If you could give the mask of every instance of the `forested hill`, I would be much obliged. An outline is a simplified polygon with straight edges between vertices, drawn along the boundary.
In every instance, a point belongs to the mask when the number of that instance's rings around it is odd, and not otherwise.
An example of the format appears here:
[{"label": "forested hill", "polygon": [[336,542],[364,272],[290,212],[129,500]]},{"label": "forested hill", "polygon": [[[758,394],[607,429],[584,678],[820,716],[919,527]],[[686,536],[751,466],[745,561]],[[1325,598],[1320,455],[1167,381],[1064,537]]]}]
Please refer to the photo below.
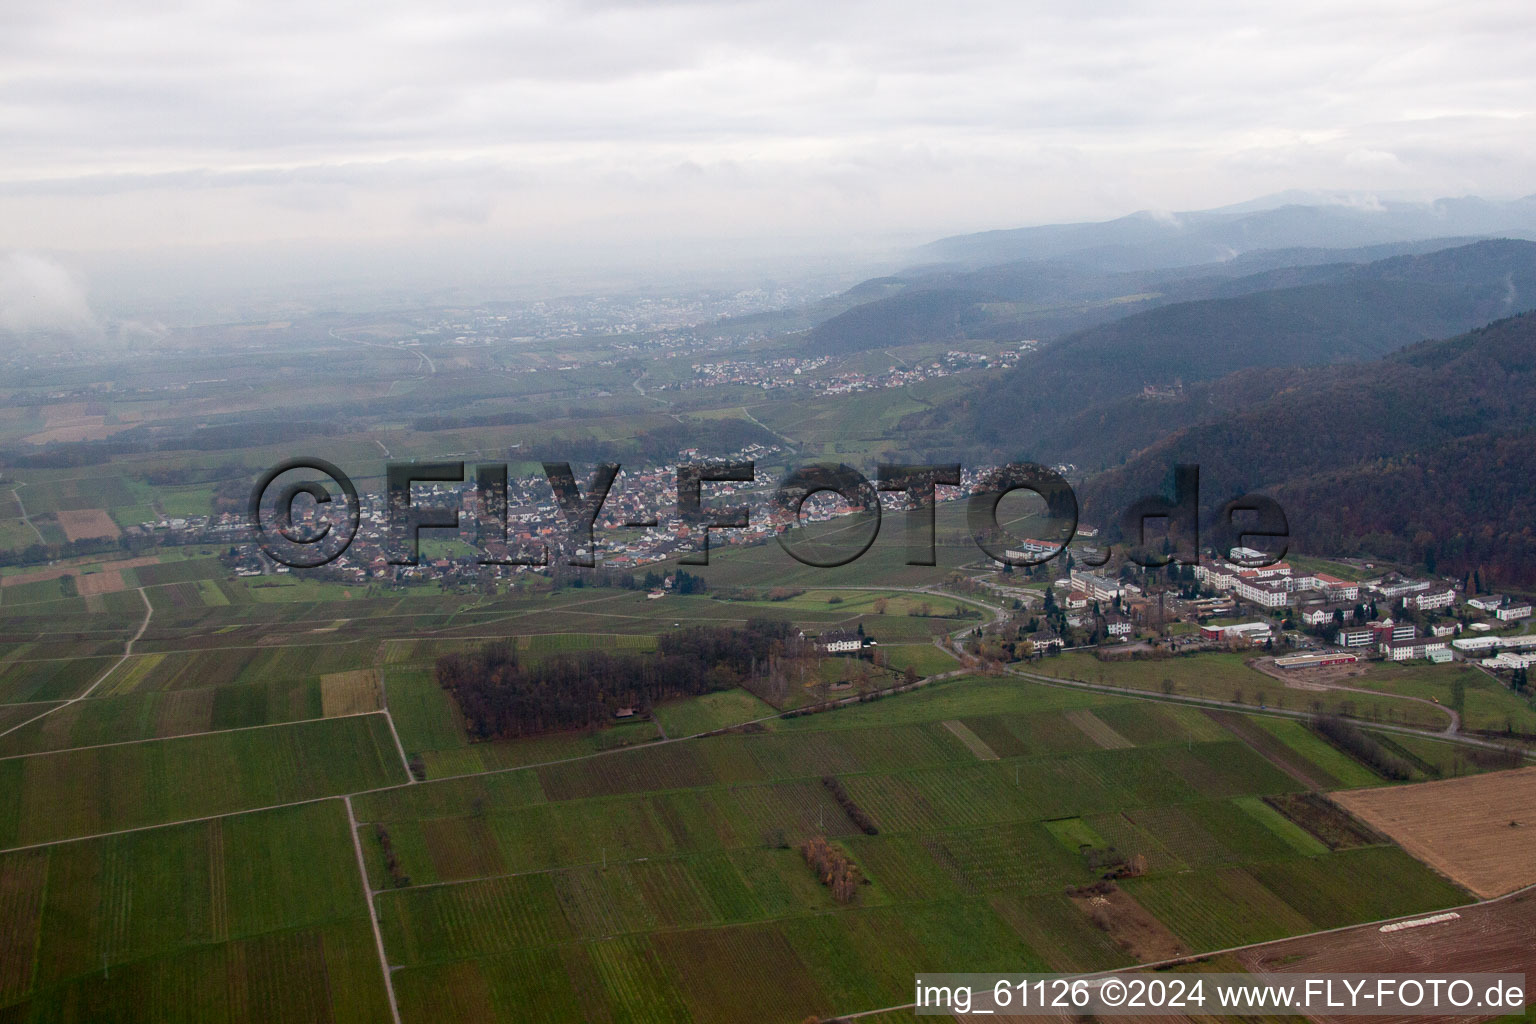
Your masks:
[{"label": "forested hill", "polygon": [[1129,272],[1107,271],[1062,260],[1022,260],[977,268],[934,266],[867,281],[823,304],[835,311],[813,327],[803,347],[809,355],[835,355],[933,341],[1037,339],[1050,340],[1147,309],[1178,302],[1233,296],[1337,279],[1353,267],[1394,256],[1424,253],[1466,244],[1474,239],[1443,238],[1351,249],[1294,249],[1251,252],[1215,263]]},{"label": "forested hill", "polygon": [[1257,490],[1275,497],[1288,512],[1294,543],[1304,550],[1362,554],[1424,563],[1441,572],[1460,574],[1480,569],[1483,580],[1507,586],[1536,584],[1536,329],[1536,313],[1526,313],[1449,340],[1426,342],[1369,363],[1262,375],[1272,396],[1208,423],[1183,429],[1151,445],[1122,467],[1094,477],[1079,489],[1086,519],[1110,521],[1136,497],[1159,490],[1175,462],[1200,464],[1202,501],[1208,514],[1233,494]]},{"label": "forested hill", "polygon": [[1055,460],[1058,453],[1039,444],[1055,425],[1096,406],[1140,394],[1145,385],[1162,388],[1219,378],[1247,368],[1305,366],[1372,359],[1421,339],[1448,336],[1536,306],[1536,243],[1498,239],[1423,255],[1398,257],[1362,266],[1336,266],[1330,280],[1236,296],[1176,304],[1144,312],[1074,334],[1048,346],[947,415],[946,432],[1004,455],[1024,453]]}]

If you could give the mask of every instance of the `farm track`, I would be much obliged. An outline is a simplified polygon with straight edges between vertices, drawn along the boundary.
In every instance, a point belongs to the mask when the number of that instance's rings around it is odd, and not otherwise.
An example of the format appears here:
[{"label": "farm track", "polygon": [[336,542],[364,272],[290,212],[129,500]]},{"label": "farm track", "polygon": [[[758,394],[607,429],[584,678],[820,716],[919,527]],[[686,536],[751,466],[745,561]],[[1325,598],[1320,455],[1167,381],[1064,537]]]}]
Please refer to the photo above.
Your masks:
[{"label": "farm track", "polygon": [[[1306,713],[1268,709],[1262,710],[1232,702],[1172,695],[1154,694],[1135,689],[1038,675],[1009,668],[1008,673],[1048,686],[1106,692],[1151,701],[1235,710],[1247,714],[1266,714],[1301,719],[1308,717]],[[415,783],[407,768],[407,782],[346,793],[308,798],[243,810],[73,837],[0,850],[0,854],[200,822],[239,814],[256,813],[402,789]],[[716,732],[779,720],[783,714],[776,713],[707,732],[656,740],[640,746],[618,747],[602,751],[478,772],[466,772],[435,777],[432,782],[498,775],[568,764],[651,749],[701,738]],[[961,667],[887,690],[892,695],[918,690],[933,684],[971,674],[971,669]],[[1404,734],[1442,738],[1439,732],[1400,726],[1374,725],[1372,727]],[[1448,741],[1503,750],[1500,744],[1457,735]],[[858,694],[826,703],[828,710],[858,704],[862,698]],[[840,589],[865,590],[872,588],[846,587]]]},{"label": "farm track", "polygon": [[[1251,715],[1267,715],[1305,721],[1312,717],[1311,712],[1274,708],[1256,708],[1251,705],[1219,699],[1172,694],[1158,694],[1139,689],[1042,675],[1005,665],[1004,672],[1045,685],[1102,692],[1157,702],[1175,703],[1199,707],[1236,711]],[[1493,740],[1484,740],[1458,733],[1367,721],[1365,725],[1372,729],[1497,750],[1507,749],[1505,745]],[[1524,751],[1524,757],[1536,760],[1536,752]],[[1370,691],[1379,696],[1397,696],[1377,691]]]},{"label": "farm track", "polygon": [[798,451],[800,443],[766,425],[756,418],[748,407],[742,405],[741,410],[748,420],[792,447]]},{"label": "farm track", "polygon": [[1308,770],[1294,758],[1286,757],[1279,748],[1285,745],[1265,735],[1240,715],[1234,712],[1209,710],[1206,714],[1237,738],[1245,743],[1285,773],[1312,791],[1322,791],[1333,788],[1332,783]]},{"label": "farm track", "polygon": [[[155,824],[16,847],[0,853],[10,853],[219,819],[341,799],[347,812],[360,878],[368,908],[393,1020],[401,1021],[375,900],[377,894],[372,891],[352,801],[353,797],[405,788],[416,783],[386,703],[382,709],[364,714],[384,713],[404,772],[405,782],[347,793],[289,801],[268,806]],[[1011,667],[1004,670],[1012,675],[1042,685],[1102,692],[1143,700],[1182,704],[1250,715],[1261,713],[1304,720],[1307,713],[1270,709],[1260,709],[1230,701],[1153,693],[1133,688],[1046,676]],[[1337,935],[1367,934],[1367,930],[1391,921],[1404,920],[1420,915],[1407,915],[1400,917],[1301,934],[1295,936],[1144,964],[1122,970],[1145,969],[1193,961],[1219,955],[1249,953],[1290,943],[1313,942]],[[667,737],[639,747],[625,747],[482,772],[467,772],[433,779],[434,782],[539,769],[697,739],[710,733],[702,732],[685,736]],[[154,610],[143,587],[137,589],[147,611],[136,632],[125,643],[123,654],[82,693],[0,733],[1,737],[68,705],[84,700],[133,656],[134,646],[149,630]],[[901,592],[940,597],[973,605],[991,612],[993,623],[1005,622],[1010,613],[1006,609],[971,597],[953,594],[936,587],[893,587],[835,586],[824,589]],[[1499,748],[1500,744],[1458,734],[1453,728],[1442,732],[1408,727],[1372,724],[1373,729],[1430,737],[1475,746]],[[962,665],[951,671],[941,672],[888,692],[905,692],[969,674],[973,670]],[[954,654],[960,639],[981,628],[982,623],[973,621],[932,642]],[[1536,889],[1532,886],[1493,899],[1479,900],[1456,908],[1469,916],[1483,906],[1499,905]],[[367,643],[451,637],[450,627],[419,636],[368,638]],[[854,1019],[910,1008],[911,1004],[875,1010],[865,1010],[843,1015],[841,1019]],[[736,724],[733,728],[775,720],[782,716],[776,713]],[[862,699],[857,694],[829,703],[830,707],[851,706]],[[548,609],[529,609],[498,620],[514,619]],[[240,647],[319,646],[306,644],[240,645]],[[581,604],[595,603],[613,599],[606,595]],[[224,649],[195,647],[194,651]],[[454,639],[475,639],[460,634]]]},{"label": "farm track", "polygon": [[[251,725],[201,730],[190,732],[56,748],[5,755],[0,755],[0,762],[133,745],[144,744],[287,727],[382,714],[389,717],[386,709],[364,711],[279,722],[268,722]],[[58,710],[52,707],[47,713]],[[29,721],[36,721],[41,715]]]},{"label": "farm track", "polygon": [[47,545],[46,540],[28,514],[19,492],[26,484],[24,482],[16,484],[11,490],[21,514],[20,519],[30,528],[37,537],[40,544]]},{"label": "farm track", "polygon": [[[1398,699],[1412,701],[1446,714],[1450,722],[1442,732],[1447,736],[1453,736],[1461,732],[1462,720],[1460,713],[1451,707],[1426,698],[1403,694],[1396,694],[1367,688],[1323,682],[1315,684],[1327,691],[1356,693],[1373,697],[1388,696]],[[1289,681],[1279,673],[1285,670],[1272,670],[1273,665],[1266,665],[1266,660],[1262,659],[1253,666],[1255,670],[1282,683]]]},{"label": "farm track", "polygon": [[[1308,713],[1274,708],[1258,709],[1249,705],[1217,699],[1153,693],[1140,689],[1041,675],[1007,665],[1005,672],[1047,686],[1102,692],[1144,700],[1234,711],[1246,714],[1264,714],[1306,720]],[[624,747],[481,772],[467,772],[433,778],[432,782],[509,773],[566,764],[688,741],[710,734],[702,733],[660,739],[638,747]],[[972,604],[992,612],[994,623],[1006,621],[1008,610],[970,596],[955,595],[935,587],[876,587],[840,585],[823,588],[850,591],[889,591],[937,596]],[[83,699],[130,657],[133,644],[148,628],[153,610],[141,586],[139,593],[146,606],[146,615],[137,632],[128,642],[124,655],[83,693],[7,730],[2,736],[65,706]],[[1450,742],[1493,749],[1505,749],[1499,743],[1458,734],[1450,737],[1440,731],[1373,723],[1371,727],[1402,734],[1444,739]],[[326,800],[390,791],[414,784],[402,747],[398,747],[406,772],[407,782],[347,794],[303,799],[234,813],[251,813],[319,802]],[[912,683],[891,688],[887,693],[893,695],[912,691],[940,682],[970,674],[973,670],[962,664],[955,669],[929,676]],[[213,815],[55,841],[70,842],[194,822],[228,815]],[[826,703],[828,709],[850,706],[861,702],[861,695],[856,694]],[[776,713],[725,727],[738,728],[775,720],[783,716]],[[945,637],[936,637],[933,642],[942,650],[963,658],[963,653],[944,644]],[[947,636],[951,642],[978,628],[967,624]],[[242,649],[254,646],[265,648],[281,646],[319,646],[315,645],[239,645],[228,649]],[[414,637],[382,638],[384,642],[418,639]],[[53,845],[51,841],[14,849],[25,849]],[[614,599],[607,595],[582,604]],[[500,639],[500,635],[489,635],[484,639]],[[385,713],[393,732],[393,720]],[[1527,757],[1536,759],[1536,754],[1527,753]],[[344,644],[362,641],[339,641]],[[461,636],[454,639],[476,639]],[[217,650],[226,648],[193,649]]]},{"label": "farm track", "polygon": [[[378,671],[379,675],[379,692],[382,712],[388,725],[395,746],[406,774],[408,783],[414,784],[417,780],[412,770],[388,706],[387,686],[385,680],[385,669],[381,666]],[[347,806],[350,814],[350,799]]]},{"label": "farm track", "polygon": [[0,737],[8,735],[63,708],[85,699],[107,679],[132,657],[134,644],[142,637],[149,626],[153,615],[153,607],[149,600],[144,587],[138,587],[137,591],[145,607],[145,616],[135,634],[126,641],[124,653],[89,686],[80,694],[18,724],[0,732]]},{"label": "farm track", "polygon": [[392,971],[389,965],[377,912],[374,902],[374,894],[370,887],[364,854],[358,832],[359,825],[354,814],[351,797],[343,797],[365,900],[367,904],[378,956],[394,1024],[403,1024],[393,984]]}]

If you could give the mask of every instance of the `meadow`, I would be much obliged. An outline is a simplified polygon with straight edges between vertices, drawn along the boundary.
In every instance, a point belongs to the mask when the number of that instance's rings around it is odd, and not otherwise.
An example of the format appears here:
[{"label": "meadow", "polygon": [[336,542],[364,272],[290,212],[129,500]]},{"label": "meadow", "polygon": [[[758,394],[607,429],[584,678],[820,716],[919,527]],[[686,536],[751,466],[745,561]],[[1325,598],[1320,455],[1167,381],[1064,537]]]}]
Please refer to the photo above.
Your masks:
[{"label": "meadow", "polygon": [[0,850],[336,795],[402,781],[404,771],[382,715],[371,715],[144,742],[80,748],[0,758]]},{"label": "meadow", "polygon": [[[1029,672],[1143,690],[1153,693],[1167,693],[1295,711],[1340,713],[1370,721],[1431,729],[1443,728],[1449,721],[1448,714],[1424,703],[1392,699],[1393,683],[1385,678],[1378,688],[1383,695],[1352,690],[1294,689],[1280,680],[1251,668],[1246,662],[1255,656],[1241,653],[1211,653],[1147,659],[1117,658],[1101,660],[1087,653],[1069,653],[1045,658],[1029,667]],[[1359,686],[1363,681],[1352,678],[1346,681],[1348,686]],[[1401,691],[1416,696],[1411,686]]]},{"label": "meadow", "polygon": [[[1283,798],[1307,791],[1295,772],[1336,785],[1379,785],[1374,772],[1291,720],[1243,715],[1244,729],[1196,707],[964,674],[832,711],[788,717],[741,689],[663,704],[650,719],[514,742],[472,743],[433,670],[437,657],[509,636],[527,660],[589,650],[650,651],[673,624],[737,624],[756,614],[792,620],[809,633],[862,624],[894,671],[937,676],[960,668],[930,637],[980,620],[949,617],[958,599],[947,594],[809,586],[783,600],[669,596],[590,588],[470,595],[219,578],[211,553],[196,550],[121,571],[128,589],[89,606],[49,579],[4,588],[16,602],[0,641],[0,730],[49,713],[0,737],[0,1020],[386,1020],[389,999],[368,913],[374,912],[403,1021],[790,1021],[905,1002],[917,970],[1098,969],[1135,962],[1138,947],[1069,892],[1133,856],[1146,872],[1118,883],[1117,912],[1142,915],[1187,949],[1213,948],[1463,902],[1467,895],[1384,841],[1331,848]],[[1158,691],[1165,664],[1222,698],[1280,685],[1229,656],[1168,663],[1102,663],[1067,654],[1041,667]],[[824,835],[866,879],[844,904],[816,879],[795,846]],[[776,545],[720,559],[721,587],[757,586]],[[1400,737],[1424,763],[1454,762],[1456,749],[1427,738]],[[868,570],[889,571],[906,553],[895,530]],[[829,658],[805,694],[860,663]],[[140,586],[152,612],[128,658],[122,644],[146,619]],[[354,847],[344,795],[358,819]]]},{"label": "meadow", "polygon": [[[767,732],[726,734],[569,762],[390,789],[356,799],[390,963],[398,966],[403,1005],[425,1006],[441,985],[461,986],[465,998],[441,1019],[516,1019],[527,998],[550,1020],[620,1019],[638,998],[661,1020],[795,1020],[905,1001],[912,973],[939,964],[972,969],[1094,969],[1132,962],[1131,954],[1062,891],[1094,880],[1112,852],[1146,857],[1147,873],[1122,883],[1124,892],[1191,949],[1216,948],[1464,902],[1466,894],[1388,844],[1333,852],[1261,797],[1301,791],[1297,782],[1200,710],[1045,688],[1014,680],[968,679],[829,713],[778,721]],[[835,903],[792,848],[810,835],[827,835],[857,863],[868,880],[851,905]],[[822,778],[835,775],[879,829],[866,836],[830,796]],[[958,720],[1000,755],[984,762],[944,724]],[[1084,728],[1083,711],[1131,745],[1103,747],[1104,731]]]},{"label": "meadow", "polygon": [[0,938],[0,1003],[7,1021],[89,1021],[135,1019],[196,1024],[207,1022],[354,1021],[387,1019],[388,1008],[341,801],[329,801],[281,810],[215,818],[195,823],[0,854],[0,884],[5,910]]}]

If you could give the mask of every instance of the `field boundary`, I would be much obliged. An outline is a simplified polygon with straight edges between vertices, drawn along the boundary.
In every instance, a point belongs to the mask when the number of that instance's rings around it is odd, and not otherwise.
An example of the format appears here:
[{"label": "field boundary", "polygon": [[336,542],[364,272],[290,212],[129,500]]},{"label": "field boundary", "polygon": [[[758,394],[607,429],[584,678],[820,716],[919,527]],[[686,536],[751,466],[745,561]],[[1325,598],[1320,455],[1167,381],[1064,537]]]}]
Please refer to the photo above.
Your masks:
[{"label": "field boundary", "polygon": [[145,615],[137,631],[126,641],[124,654],[108,668],[80,694],[64,701],[58,705],[0,732],[1,738],[49,715],[63,707],[69,706],[87,698],[97,688],[133,656],[133,647],[149,627],[153,614],[153,607],[144,589],[141,585],[137,591],[145,607]]},{"label": "field boundary", "polygon": [[[1186,954],[1176,957],[1096,971],[1071,972],[1072,977],[1090,978],[1111,976],[1201,962],[1208,959],[1295,941],[1360,930],[1426,917],[1424,910],[1413,913],[1346,925],[1214,950]],[[1536,890],[1536,882],[1499,896],[1446,907],[1434,912],[1460,911],[1498,904]],[[915,1002],[893,1006],[833,1015],[835,1020],[848,1020],[917,1008]]]},{"label": "field boundary", "polygon": [[402,1023],[380,925],[374,902],[374,894],[369,883],[365,858],[358,832],[359,826],[354,813],[350,794],[343,799],[365,900],[369,914],[379,960],[394,1024]]}]

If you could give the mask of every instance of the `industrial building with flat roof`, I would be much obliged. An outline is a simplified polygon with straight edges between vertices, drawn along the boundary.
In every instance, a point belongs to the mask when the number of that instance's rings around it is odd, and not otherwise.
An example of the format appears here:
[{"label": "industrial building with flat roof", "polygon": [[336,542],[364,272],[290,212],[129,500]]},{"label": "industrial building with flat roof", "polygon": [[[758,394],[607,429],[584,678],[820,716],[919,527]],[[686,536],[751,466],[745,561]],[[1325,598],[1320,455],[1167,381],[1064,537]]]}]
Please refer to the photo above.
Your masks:
[{"label": "industrial building with flat roof", "polygon": [[1359,659],[1356,655],[1350,654],[1333,653],[1329,654],[1294,655],[1276,658],[1274,663],[1277,667],[1285,669],[1300,669],[1332,666],[1357,663]]}]

